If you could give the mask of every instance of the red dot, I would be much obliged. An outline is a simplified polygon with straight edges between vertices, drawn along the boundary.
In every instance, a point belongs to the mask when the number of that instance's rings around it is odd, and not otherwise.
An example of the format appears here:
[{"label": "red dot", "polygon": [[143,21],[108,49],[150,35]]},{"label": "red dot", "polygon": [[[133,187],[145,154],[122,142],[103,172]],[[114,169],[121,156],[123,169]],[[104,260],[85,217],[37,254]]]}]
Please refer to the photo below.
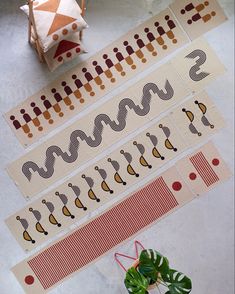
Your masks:
[{"label": "red dot", "polygon": [[212,160],[212,164],[215,166],[218,166],[220,162],[219,159],[215,158]]},{"label": "red dot", "polygon": [[63,57],[61,56],[60,57],[59,55],[58,60],[60,63],[63,59]]},{"label": "red dot", "polygon": [[177,181],[178,182],[174,182],[172,185],[173,190],[177,191],[181,190],[182,186],[182,184],[181,183]]},{"label": "red dot", "polygon": [[25,283],[29,285],[33,284],[34,282],[34,277],[30,275],[29,275],[25,277]]},{"label": "red dot", "polygon": [[79,53],[80,53],[80,48],[76,48],[76,52]]},{"label": "red dot", "polygon": [[68,52],[66,55],[68,58],[71,57],[72,53],[71,55],[71,52]]},{"label": "red dot", "polygon": [[192,172],[192,173],[189,174],[189,176],[190,180],[194,180],[198,177],[197,176],[196,174]]}]

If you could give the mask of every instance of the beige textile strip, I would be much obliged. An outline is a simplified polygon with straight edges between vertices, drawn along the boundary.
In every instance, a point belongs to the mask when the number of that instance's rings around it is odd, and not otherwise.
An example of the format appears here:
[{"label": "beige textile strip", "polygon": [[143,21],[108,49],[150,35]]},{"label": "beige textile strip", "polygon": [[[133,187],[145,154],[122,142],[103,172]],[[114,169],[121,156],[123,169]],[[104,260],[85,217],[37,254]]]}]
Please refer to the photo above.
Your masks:
[{"label": "beige textile strip", "polygon": [[135,235],[161,219],[190,201],[195,197],[185,183],[174,167],[169,169],[143,188],[108,209],[98,217],[86,222],[83,226],[55,242],[38,253],[16,265],[12,270],[24,290],[28,294],[41,294],[46,292],[79,271],[92,263],[105,254],[112,250],[123,242],[133,238]]},{"label": "beige textile strip", "polygon": [[[180,53],[168,64],[164,65],[136,84],[123,93],[114,98],[85,117],[79,120],[44,143],[12,163],[7,169],[9,174],[24,195],[29,198],[45,189],[74,170],[79,166],[90,159],[94,158],[97,154],[157,116],[185,98],[188,94],[194,90],[198,90],[203,87],[225,71],[224,67],[216,56],[212,49],[204,39],[198,39],[184,50],[184,54]],[[185,82],[182,81],[177,73],[178,70]],[[189,90],[185,83],[193,89]],[[185,58],[190,55],[190,58]]]},{"label": "beige textile strip", "polygon": [[223,23],[227,18],[223,11],[216,0],[206,1],[202,2],[197,0],[191,1],[176,0],[170,7],[174,14],[174,16],[168,8],[145,22],[105,48],[94,56],[81,63],[76,67],[69,71],[34,95],[8,112],[5,117],[13,131],[19,140],[25,147],[35,142],[40,138],[63,123],[93,102],[106,94],[116,87],[145,69],[188,42],[185,32],[180,28],[178,21],[192,40]]},{"label": "beige textile strip", "polygon": [[5,114],[6,119],[15,134],[19,140],[25,147],[35,142],[41,137],[65,122],[89,105],[115,88],[144,70],[179,48],[189,42],[188,38],[177,22],[170,10],[166,9],[157,15],[142,24],[108,46],[87,60],[72,69],[31,97]]},{"label": "beige textile strip", "polygon": [[223,159],[219,155],[217,150],[213,144],[210,142],[207,144],[192,155],[190,155],[179,161],[176,165],[177,169],[193,192],[198,195],[202,193],[206,192],[214,187],[218,182],[222,182],[228,179],[232,174]]},{"label": "beige textile strip", "polygon": [[[116,197],[137,182],[143,179],[188,148],[203,141],[217,132],[224,127],[224,121],[212,101],[205,92],[202,92],[178,106],[169,114],[159,121],[155,122],[148,128],[129,141],[118,149],[89,167],[40,198],[8,218],[6,222],[10,230],[22,248],[28,251],[36,247],[70,226],[85,216]],[[185,112],[181,110],[185,108]],[[189,120],[193,117],[193,121]]]},{"label": "beige textile strip", "polygon": [[210,30],[218,26],[227,20],[227,18],[222,9],[216,0],[203,1],[199,0],[176,0],[170,7],[179,22],[190,38],[192,40],[193,40]]},{"label": "beige textile strip", "polygon": [[[31,294],[44,293],[87,266],[125,241],[131,239],[137,234],[165,216],[169,214],[186,203],[192,200],[195,196],[192,192],[196,188],[197,194],[202,194],[205,190],[204,186],[213,187],[230,177],[231,173],[213,144],[209,142],[187,157],[179,161],[177,165],[179,170],[182,174],[178,173],[175,167],[169,169],[143,188],[108,209],[98,217],[87,222],[81,227],[68,234],[43,250],[15,266],[12,270],[21,285],[27,294]],[[184,166],[182,171],[180,166],[182,162]]]}]

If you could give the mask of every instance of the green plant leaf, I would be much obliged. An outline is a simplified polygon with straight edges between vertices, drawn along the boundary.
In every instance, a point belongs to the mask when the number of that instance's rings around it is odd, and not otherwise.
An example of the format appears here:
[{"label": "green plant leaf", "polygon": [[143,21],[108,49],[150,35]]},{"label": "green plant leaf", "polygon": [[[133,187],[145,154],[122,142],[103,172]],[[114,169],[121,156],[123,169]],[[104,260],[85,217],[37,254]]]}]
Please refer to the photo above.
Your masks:
[{"label": "green plant leaf", "polygon": [[167,284],[169,291],[164,294],[187,294],[191,292],[192,288],[192,283],[190,279],[185,275],[184,274],[173,269],[170,269],[168,273],[164,274],[161,276],[164,282]]},{"label": "green plant leaf", "polygon": [[162,276],[162,274],[167,274],[169,270],[169,263],[167,259],[158,252],[154,250],[150,249],[146,250],[143,250],[140,255],[139,262],[140,260],[139,267],[139,272],[143,274],[144,276],[149,278],[155,282],[157,281],[158,276],[159,272]]},{"label": "green plant leaf", "polygon": [[129,293],[136,294],[148,294],[147,287],[148,289],[149,284],[148,280],[140,273],[133,267],[127,271],[125,280],[124,282],[127,289]]}]

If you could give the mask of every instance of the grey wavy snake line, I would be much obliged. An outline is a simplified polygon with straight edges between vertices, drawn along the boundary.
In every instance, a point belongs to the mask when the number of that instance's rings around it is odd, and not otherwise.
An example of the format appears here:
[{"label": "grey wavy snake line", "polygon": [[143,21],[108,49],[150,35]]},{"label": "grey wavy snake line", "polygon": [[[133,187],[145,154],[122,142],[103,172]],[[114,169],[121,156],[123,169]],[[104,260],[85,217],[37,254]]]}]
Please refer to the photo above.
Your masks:
[{"label": "grey wavy snake line", "polygon": [[94,148],[100,145],[102,141],[102,135],[104,128],[103,123],[110,126],[113,131],[118,132],[122,131],[126,126],[126,121],[128,112],[128,108],[133,111],[139,116],[144,116],[148,114],[150,110],[150,105],[152,97],[151,92],[158,95],[160,99],[165,100],[169,100],[174,96],[174,91],[168,80],[165,81],[165,90],[160,90],[156,84],[152,83],[147,83],[143,88],[143,93],[141,101],[141,105],[136,105],[133,100],[129,98],[125,98],[120,101],[118,108],[118,112],[116,121],[110,119],[110,117],[106,114],[98,114],[94,121],[93,136],[88,136],[84,131],[80,130],[75,130],[71,133],[70,137],[70,141],[68,149],[68,152],[63,152],[60,147],[54,145],[47,148],[46,152],[45,167],[39,167],[36,163],[32,161],[28,161],[24,163],[22,167],[22,171],[26,178],[30,181],[32,177],[32,172],[38,172],[39,175],[44,178],[49,178],[53,175],[54,171],[54,167],[56,159],[55,155],[62,158],[66,163],[71,163],[77,160],[80,141],[85,141],[87,145]]}]

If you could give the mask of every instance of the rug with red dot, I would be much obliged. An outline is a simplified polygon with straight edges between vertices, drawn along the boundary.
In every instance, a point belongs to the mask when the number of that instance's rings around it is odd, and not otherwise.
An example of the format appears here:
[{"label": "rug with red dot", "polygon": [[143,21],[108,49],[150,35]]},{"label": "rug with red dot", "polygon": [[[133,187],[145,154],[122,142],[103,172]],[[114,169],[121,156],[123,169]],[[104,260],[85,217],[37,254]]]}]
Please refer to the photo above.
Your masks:
[{"label": "rug with red dot", "polygon": [[17,265],[12,269],[18,280],[24,289],[26,293],[43,293],[71,275],[93,262],[109,251],[114,249],[114,247],[131,238],[154,223],[204,192],[230,177],[231,173],[215,146],[210,141],[192,154],[180,160],[175,167],[170,168],[138,191],[120,201],[99,216],[87,222],[81,227],[63,238],[42,250],[38,253]]},{"label": "rug with red dot", "polygon": [[174,166],[141,189],[104,212],[104,213],[88,222],[80,228],[71,233],[27,260],[17,265],[13,270],[16,276],[23,287],[26,293],[42,293],[51,288],[59,282],[93,262],[119,244],[135,235],[152,224],[176,209],[194,198],[194,196]]}]

